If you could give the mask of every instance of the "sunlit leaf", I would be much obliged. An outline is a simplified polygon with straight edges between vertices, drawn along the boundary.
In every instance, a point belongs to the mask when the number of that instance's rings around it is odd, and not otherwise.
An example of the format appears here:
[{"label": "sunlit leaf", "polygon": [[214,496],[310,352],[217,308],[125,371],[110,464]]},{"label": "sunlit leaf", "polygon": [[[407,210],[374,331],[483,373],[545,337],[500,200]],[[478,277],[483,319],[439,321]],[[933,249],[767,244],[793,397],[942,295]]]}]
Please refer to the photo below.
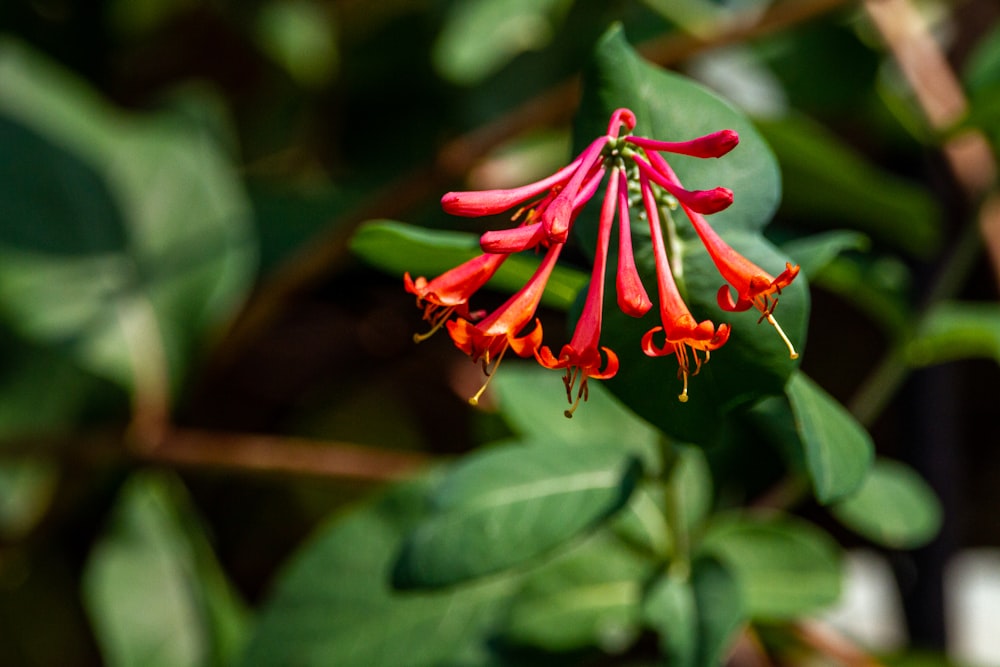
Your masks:
[{"label": "sunlit leaf", "polygon": [[570,457],[562,448],[514,444],[498,446],[472,454],[455,466],[432,495],[433,513],[408,536],[396,565],[395,582],[402,587],[442,586],[501,571],[540,555],[595,526],[626,503],[639,475],[639,461],[605,445],[576,446]]},{"label": "sunlit leaf", "polygon": [[786,391],[795,419],[795,426],[803,445],[806,465],[818,500],[822,503],[828,503],[841,499],[857,490],[868,475],[874,455],[874,447],[871,437],[846,409],[802,373],[795,373],[789,380]]},{"label": "sunlit leaf", "polygon": [[811,524],[789,516],[747,516],[719,517],[708,527],[700,548],[705,553],[715,555],[735,577],[740,586],[747,613],[753,618],[762,620],[793,618],[817,611],[835,602],[840,594],[842,572],[838,547],[829,535]]},{"label": "sunlit leaf", "polygon": [[457,83],[466,84],[475,83],[494,73],[521,53],[542,48],[550,42],[561,15],[572,0],[465,0],[450,6],[445,22],[434,46],[432,57],[437,70],[446,78]]},{"label": "sunlit leaf", "polygon": [[[458,232],[432,230],[391,221],[379,220],[362,224],[351,239],[351,250],[367,262],[385,271],[399,275],[401,288],[403,274],[408,271],[413,277],[424,276],[430,279],[480,254],[477,235]],[[587,275],[564,266],[556,266],[549,280],[541,303],[554,307],[566,309],[573,303],[579,291],[587,282]],[[512,293],[521,289],[535,271],[540,260],[534,256],[513,255],[509,258],[489,283],[488,287]]]},{"label": "sunlit leaf", "polygon": [[862,487],[851,496],[831,506],[831,511],[844,524],[878,544],[895,549],[912,549],[923,545],[935,537],[940,528],[942,520],[942,509],[936,494],[913,469],[901,463],[887,459],[877,459]]}]

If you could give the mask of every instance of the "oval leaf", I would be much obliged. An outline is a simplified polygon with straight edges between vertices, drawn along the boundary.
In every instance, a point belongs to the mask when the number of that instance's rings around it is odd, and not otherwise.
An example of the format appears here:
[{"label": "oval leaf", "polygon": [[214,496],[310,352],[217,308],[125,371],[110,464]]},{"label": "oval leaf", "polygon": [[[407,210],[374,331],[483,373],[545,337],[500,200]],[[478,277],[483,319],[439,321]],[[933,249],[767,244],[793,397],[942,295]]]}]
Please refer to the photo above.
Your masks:
[{"label": "oval leaf", "polygon": [[589,396],[569,420],[562,416],[568,405],[561,374],[540,367],[536,364],[515,361],[504,364],[503,372],[496,375],[490,387],[496,392],[500,414],[512,429],[531,441],[553,446],[597,445],[617,449],[622,453],[631,453],[642,459],[645,469],[654,475],[661,467],[660,441],[662,436],[656,429],[627,409],[597,381],[588,382]]},{"label": "oval leaf", "polygon": [[864,483],[855,494],[831,507],[832,514],[845,525],[880,545],[895,549],[912,549],[926,544],[938,533],[942,522],[942,509],[936,494],[913,469],[904,464],[886,459],[878,459]]},{"label": "oval leaf", "polygon": [[634,134],[666,141],[683,141],[724,129],[736,129],[740,138],[740,145],[721,159],[705,159],[669,154],[664,154],[685,186],[691,189],[708,189],[722,184],[734,192],[734,203],[726,210],[711,216],[720,228],[757,231],[770,221],[781,198],[781,178],[776,159],[765,141],[747,117],[725,100],[691,79],[658,67],[646,61],[630,46],[620,25],[609,29],[597,44],[591,64],[584,73],[584,89],[575,129],[575,142],[580,149],[605,132],[612,112],[619,107],[629,107],[638,118]]},{"label": "oval leaf", "polygon": [[457,465],[432,496],[434,511],[406,540],[393,575],[398,587],[444,586],[509,568],[546,552],[600,522],[627,502],[640,471],[638,460],[603,446],[579,446],[570,455],[558,448],[505,445],[471,455]]},{"label": "oval leaf", "polygon": [[842,570],[837,545],[827,534],[807,522],[787,516],[755,517],[721,518],[707,529],[701,547],[703,552],[716,556],[735,577],[739,583],[748,616],[761,620],[788,619],[816,611],[835,602],[840,595]]},{"label": "oval leaf", "polygon": [[645,580],[655,566],[652,560],[645,560],[609,533],[601,532],[537,569],[529,575],[512,603],[505,637],[514,643],[535,646],[554,651],[563,651],[595,646],[609,653],[618,653],[626,649],[639,632],[639,603]]},{"label": "oval leaf", "polygon": [[789,381],[786,391],[795,419],[795,426],[803,445],[807,469],[812,481],[816,497],[822,503],[829,503],[842,498],[857,490],[869,472],[874,454],[874,447],[870,435],[845,408],[802,373],[795,373]]},{"label": "oval leaf", "polygon": [[421,479],[391,488],[383,497],[365,504],[321,528],[286,565],[269,598],[263,604],[248,648],[239,664],[243,667],[279,665],[365,667],[376,665],[412,667],[489,664],[487,642],[497,633],[502,614],[519,580],[505,577],[435,592],[397,592],[390,585],[391,560],[406,532],[425,516],[428,479]]}]

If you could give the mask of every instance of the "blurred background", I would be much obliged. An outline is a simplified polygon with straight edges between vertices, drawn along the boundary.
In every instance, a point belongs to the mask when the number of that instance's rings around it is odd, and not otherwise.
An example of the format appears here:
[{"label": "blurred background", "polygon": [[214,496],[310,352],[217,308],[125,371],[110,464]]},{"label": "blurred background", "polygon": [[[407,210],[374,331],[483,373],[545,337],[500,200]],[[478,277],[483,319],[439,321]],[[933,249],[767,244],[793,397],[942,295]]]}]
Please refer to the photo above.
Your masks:
[{"label": "blurred background", "polygon": [[[869,425],[879,453],[909,462],[935,487],[945,510],[944,528],[933,544],[912,552],[876,550],[830,527],[856,555],[845,623],[874,615],[886,632],[866,640],[947,650],[973,664],[1000,664],[995,631],[974,632],[983,618],[996,618],[1000,584],[1000,480],[998,271],[978,229],[988,230],[992,159],[962,140],[972,133],[989,148],[1000,133],[1000,6],[993,0],[915,1],[769,0],[280,0],[241,2],[218,0],[3,0],[0,17],[0,665],[131,664],[115,651],[111,609],[144,609],[132,582],[144,568],[163,567],[164,600],[194,573],[227,589],[221,646],[231,646],[283,562],[323,518],[432,460],[469,450],[496,426],[490,415],[465,404],[479,372],[443,336],[414,347],[411,333],[424,328],[399,276],[384,274],[350,253],[349,239],[360,222],[381,218],[476,232],[475,221],[448,219],[437,206],[443,191],[527,183],[566,162],[579,73],[598,36],[615,20],[649,60],[696,78],[756,120],[783,167],[784,202],[767,234],[781,242],[823,229],[853,230],[854,246],[816,279],[804,370]],[[904,345],[925,300],[943,293],[973,309],[961,313],[990,327],[946,332],[956,341],[928,351]],[[930,43],[902,64],[892,54],[915,24]],[[888,370],[883,360],[898,354],[911,361],[905,378]]]}]

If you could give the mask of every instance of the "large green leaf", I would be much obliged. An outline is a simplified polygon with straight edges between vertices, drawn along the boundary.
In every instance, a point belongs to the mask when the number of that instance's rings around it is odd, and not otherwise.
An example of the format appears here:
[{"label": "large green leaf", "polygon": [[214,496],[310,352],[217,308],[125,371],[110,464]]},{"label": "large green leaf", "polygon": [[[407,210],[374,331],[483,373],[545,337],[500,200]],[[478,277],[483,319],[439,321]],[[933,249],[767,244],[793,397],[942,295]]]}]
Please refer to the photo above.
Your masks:
[{"label": "large green leaf", "polygon": [[[671,155],[666,156],[686,186],[697,190],[722,185],[734,191],[735,203],[709,220],[732,247],[775,276],[793,259],[784,256],[758,233],[772,216],[780,198],[780,176],[771,151],[747,118],[722,99],[694,82],[644,62],[628,44],[620,27],[614,27],[601,39],[585,75],[583,98],[576,129],[578,146],[606,131],[608,119],[615,108],[630,107],[639,119],[634,133],[666,140],[683,140],[726,128],[738,130],[741,144],[722,159],[702,159]],[[723,423],[726,412],[766,394],[778,394],[795,365],[777,334],[767,325],[757,326],[758,312],[725,313],[717,306],[716,295],[724,281],[684,215],[676,215],[679,257],[673,259],[682,269],[675,272],[681,290],[696,318],[729,323],[734,330],[727,345],[712,355],[712,359],[691,382],[688,403],[677,402],[681,382],[675,378],[677,362],[673,358],[647,359],[638,347],[643,333],[660,324],[657,307],[639,321],[625,316],[613,307],[607,308],[603,341],[619,355],[622,369],[608,385],[632,409],[671,436],[704,444],[712,441]],[[775,317],[801,352],[803,346],[808,308],[808,291],[801,275],[783,294]],[[647,233],[636,228],[636,256],[645,283],[655,299],[655,270]],[[582,215],[574,228],[584,247],[592,247],[595,221],[593,213]]]},{"label": "large green leaf", "polygon": [[130,478],[122,490],[106,533],[98,540],[85,566],[82,595],[106,663],[113,667],[177,667],[228,664],[245,639],[249,616],[218,564],[179,483],[171,477],[155,473],[141,473]]},{"label": "large green leaf", "polygon": [[829,503],[843,498],[857,490],[864,481],[870,469],[874,454],[874,447],[870,435],[845,408],[802,373],[798,372],[791,377],[786,388],[788,398],[795,420],[795,426],[802,443],[806,464],[817,499],[822,503]]},{"label": "large green leaf", "polygon": [[581,149],[596,137],[605,133],[612,112],[619,107],[628,107],[636,114],[637,124],[634,134],[667,141],[683,141],[724,129],[735,129],[740,135],[740,145],[721,159],[705,159],[669,154],[664,154],[685,186],[690,189],[706,189],[721,185],[733,190],[735,200],[731,207],[710,217],[717,228],[727,230],[759,230],[770,221],[781,198],[781,178],[776,160],[770,149],[748,118],[726,101],[695,81],[645,62],[628,43],[620,24],[609,29],[597,44],[592,61],[584,74],[584,88],[575,128],[575,144]]},{"label": "large green leaf", "polygon": [[[480,254],[478,236],[467,233],[427,229],[387,220],[374,220],[361,225],[351,240],[351,250],[370,264],[388,272],[401,276],[408,271],[413,277],[424,276],[430,279]],[[586,275],[564,266],[556,266],[549,280],[541,303],[564,310],[571,305],[587,281]],[[521,289],[529,280],[540,262],[537,258],[525,255],[513,255],[508,259],[489,283],[489,287],[513,293]]]},{"label": "large green leaf", "polygon": [[655,562],[642,558],[607,531],[602,531],[531,572],[512,602],[505,636],[513,643],[535,646],[555,651],[562,651],[595,646],[609,653],[617,653],[627,648],[639,633],[639,604],[646,578],[651,574]]},{"label": "large green leaf", "polygon": [[213,136],[195,122],[170,114],[129,115],[113,107],[85,85],[17,42],[2,40],[0,48],[0,135],[8,149],[0,154],[0,270],[0,311],[22,335],[39,343],[64,346],[80,365],[129,389],[137,384],[177,385],[197,345],[230,314],[251,285],[255,254],[249,222],[249,209],[237,173]]},{"label": "large green leaf", "polygon": [[603,445],[574,446],[571,454],[558,447],[508,444],[477,452],[456,465],[432,495],[433,513],[408,536],[396,565],[395,580],[400,587],[443,586],[510,568],[545,553],[599,523],[627,502],[640,471],[639,460]]},{"label": "large green leaf", "polygon": [[910,466],[887,459],[877,459],[861,488],[854,494],[831,507],[832,513],[844,524],[878,544],[895,549],[911,549],[921,546],[933,538],[940,528],[942,520],[942,508],[934,492],[922,478]]},{"label": "large green leaf", "polygon": [[661,456],[662,434],[626,408],[598,382],[588,383],[589,398],[573,414],[571,420],[562,416],[568,405],[561,373],[545,369],[534,363],[515,362],[507,362],[492,382],[492,389],[496,392],[500,414],[511,427],[530,442],[536,442],[550,446],[597,445],[636,455],[642,459],[645,469],[655,475],[662,465]]},{"label": "large green leaf", "polygon": [[331,521],[302,546],[281,573],[269,598],[264,602],[248,648],[238,665],[249,667],[277,665],[359,667],[390,664],[394,667],[463,666],[490,664],[488,642],[498,632],[507,603],[518,584],[518,577],[501,577],[433,592],[399,592],[390,585],[391,564],[404,535],[425,516],[429,478],[391,488],[384,496]]},{"label": "large green leaf", "polygon": [[829,535],[806,521],[783,515],[763,516],[746,515],[719,517],[710,525],[704,536],[701,548],[703,552],[717,557],[734,576],[739,584],[748,615],[759,620],[789,619],[817,611],[835,602],[840,594],[842,572],[838,547]]}]

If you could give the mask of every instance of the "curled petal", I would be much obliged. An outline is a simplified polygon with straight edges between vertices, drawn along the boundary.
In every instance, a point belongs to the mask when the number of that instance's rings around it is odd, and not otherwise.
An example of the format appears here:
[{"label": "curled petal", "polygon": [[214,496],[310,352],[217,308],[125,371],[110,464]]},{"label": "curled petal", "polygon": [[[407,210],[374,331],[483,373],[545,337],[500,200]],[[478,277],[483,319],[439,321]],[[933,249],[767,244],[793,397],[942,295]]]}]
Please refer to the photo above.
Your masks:
[{"label": "curled petal", "polygon": [[722,310],[729,312],[741,312],[747,310],[753,306],[753,301],[740,297],[734,300],[730,286],[727,284],[721,286],[717,293],[717,298],[718,304]]},{"label": "curled petal", "polygon": [[619,108],[613,112],[609,122],[607,134],[613,138],[617,138],[622,125],[625,126],[626,131],[630,131],[635,128],[637,120],[633,112],[627,108]]}]

